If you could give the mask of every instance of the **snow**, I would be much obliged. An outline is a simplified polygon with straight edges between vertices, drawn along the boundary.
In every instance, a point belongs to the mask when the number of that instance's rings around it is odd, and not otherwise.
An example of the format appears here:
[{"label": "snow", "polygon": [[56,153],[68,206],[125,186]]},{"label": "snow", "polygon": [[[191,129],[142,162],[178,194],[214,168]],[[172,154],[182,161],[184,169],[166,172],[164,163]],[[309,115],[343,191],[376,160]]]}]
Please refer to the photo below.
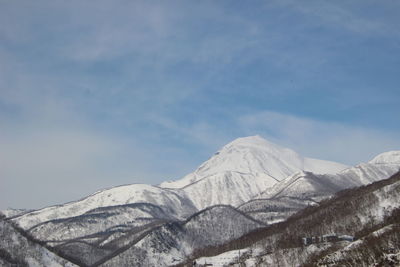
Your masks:
[{"label": "snow", "polygon": [[389,164],[387,163],[399,164],[400,162],[400,151],[388,151],[390,152],[385,152],[381,154],[378,155],[371,160],[370,163],[379,164]]},{"label": "snow", "polygon": [[[14,210],[5,210],[6,217],[17,216],[12,219],[40,240],[52,241],[56,244],[76,238],[83,242],[93,243],[129,245],[132,240],[136,242],[133,247],[109,262],[117,264],[129,262],[131,257],[135,256],[139,263],[146,257],[144,265],[161,266],[180,262],[195,249],[205,246],[221,244],[264,225],[252,218],[271,223],[283,220],[294,211],[312,203],[310,199],[325,197],[341,189],[362,185],[389,177],[399,170],[400,162],[400,151],[392,151],[380,154],[369,162],[349,168],[343,164],[304,157],[292,150],[272,143],[258,136],[251,136],[237,139],[222,148],[193,172],[174,182],[165,182],[158,186],[142,184],[125,185],[99,191],[81,200],[29,212]],[[371,205],[366,213],[360,213],[360,220],[364,223],[369,218],[375,218],[380,221],[400,203],[400,193],[393,194],[398,183],[386,187],[373,193],[379,203]],[[202,264],[210,263],[214,266],[222,266],[235,262],[241,254],[247,253],[255,255],[253,251],[246,249],[227,252],[217,256],[200,258],[196,262]],[[46,266],[60,266],[52,261],[52,255],[44,248],[39,258],[25,258],[33,266],[41,266],[44,261]],[[122,229],[102,240],[95,234],[117,229]],[[255,257],[246,259],[246,264],[255,265]],[[10,236],[15,244],[22,241],[16,236]],[[138,231],[127,234],[122,230]],[[238,209],[223,205],[239,206]],[[306,250],[311,250],[314,246],[309,246]],[[138,237],[145,232],[144,238]],[[93,241],[88,241],[93,234]],[[136,204],[128,207],[126,204]],[[187,219],[182,222],[175,221]]]},{"label": "snow", "polygon": [[181,179],[176,181],[162,183],[160,187],[169,188],[182,188],[190,184],[216,173],[221,173],[231,171],[242,173],[251,173],[256,176],[260,174],[268,175],[271,179],[272,184],[274,180],[279,181],[300,170],[312,171],[316,173],[335,173],[346,168],[348,166],[338,163],[302,157],[294,151],[290,149],[281,147],[264,139],[259,136],[251,136],[237,139],[225,146],[213,155],[210,159],[205,162],[194,172],[187,175]]},{"label": "snow", "polygon": [[354,182],[355,186],[364,185],[380,180],[387,178],[399,171],[400,167],[400,163],[395,164],[390,162],[386,163],[382,162],[378,163],[379,161],[375,159],[366,163],[362,163],[353,167],[344,170],[337,175],[343,178],[340,179],[346,179]]},{"label": "snow", "polygon": [[232,263],[233,263],[237,262],[240,257],[241,256],[249,250],[250,249],[243,249],[239,250],[234,250],[223,253],[216,256],[210,257],[202,257],[198,259],[196,259],[196,264],[204,264],[202,265],[208,264],[212,264],[212,266],[226,266]]},{"label": "snow", "polygon": [[399,190],[400,184],[399,182],[384,187],[380,190],[375,191],[374,194],[378,199],[379,201],[379,208],[373,209],[371,210],[374,211],[373,216],[378,220],[383,220],[384,216],[389,214],[395,209],[399,207],[400,199],[400,192]]},{"label": "snow", "polygon": [[160,187],[142,184],[127,185],[99,191],[92,195],[81,200],[56,206],[49,207],[18,216],[15,220],[25,229],[46,221],[77,216],[96,208],[134,203],[150,203],[171,210],[176,219],[183,219],[199,209],[218,204],[227,204],[236,206],[248,201],[287,177],[301,170],[332,173],[341,170],[347,166],[337,163],[312,159],[303,157],[292,150],[278,146],[258,136],[252,136],[237,139],[225,146],[207,161],[202,164],[196,171],[175,182],[163,182]]},{"label": "snow", "polygon": [[77,266],[71,263],[60,263],[54,260],[55,255],[46,250],[42,249],[41,252],[39,260],[36,259],[32,257],[29,257],[25,258],[25,259],[30,267],[60,267],[65,266],[63,267],[70,266]]},{"label": "snow", "polygon": [[[122,231],[126,231],[129,229],[131,231],[139,231],[144,228],[150,227],[159,221],[170,220],[174,220],[175,218],[165,211],[157,206],[143,203],[137,203],[129,205],[106,207],[89,212],[88,212],[83,216],[72,217],[64,220],[55,220],[42,223],[30,229],[30,234],[41,240],[54,241],[64,241],[91,235],[98,233],[103,233],[109,231],[114,232],[118,230]],[[86,237],[84,241],[89,241]]]},{"label": "snow", "polygon": [[32,210],[20,209],[7,208],[9,209],[1,210],[0,213],[4,214],[7,218],[8,218],[23,214],[28,212]]},{"label": "snow", "polygon": [[[400,181],[395,182],[381,187],[368,193],[360,199],[364,200],[360,202],[356,214],[348,216],[360,218],[361,223],[358,227],[361,229],[372,222],[375,224],[381,223],[386,215],[390,214],[393,210],[399,207],[400,199]],[[258,259],[262,258],[264,266],[277,266],[273,259],[278,255],[284,262],[282,266],[293,266],[293,262],[290,262],[290,255],[295,255],[296,253],[305,259],[307,255],[321,251],[332,245],[327,243],[325,244],[318,244],[300,248],[286,249],[263,255],[254,253],[254,247],[252,252],[246,255],[245,266],[255,266]],[[226,266],[233,262],[237,262],[237,251],[230,251],[213,257],[208,257],[200,258],[202,264],[206,263],[210,263],[216,266]],[[328,255],[329,259],[325,262],[334,262],[343,258],[342,253],[355,248],[362,244],[365,238],[353,242],[347,241],[342,241],[338,243],[342,248],[336,252]],[[254,200],[239,207],[242,211],[257,210],[267,208],[269,203],[272,206],[278,204],[276,199],[270,200],[271,204],[265,200]],[[378,168],[375,163],[370,163],[370,168],[363,167],[362,170],[375,170],[369,174],[365,172],[349,172],[355,174],[362,174],[366,177],[370,174],[373,178],[378,172],[373,168]],[[372,235],[379,236],[393,229],[393,224],[382,228],[372,233]],[[379,164],[381,168],[385,169],[388,164]],[[297,176],[300,178],[307,175],[305,172]],[[262,243],[256,245],[262,247]],[[389,171],[394,171],[390,167]],[[346,217],[342,219],[346,222]],[[233,265],[237,267],[242,265]],[[329,176],[321,178],[329,178]],[[385,173],[387,170],[380,173]]]},{"label": "snow", "polygon": [[[371,161],[349,168],[343,164],[303,157],[291,149],[281,147],[258,136],[238,138],[222,148],[193,172],[176,181],[163,183],[159,186],[140,184],[125,185],[99,191],[81,200],[26,213],[13,210],[5,210],[7,216],[16,216],[13,220],[40,240],[65,242],[70,239],[76,238],[83,242],[89,242],[114,245],[119,242],[123,246],[135,240],[135,246],[108,262],[117,264],[128,263],[133,255],[141,265],[141,259],[146,259],[145,265],[157,266],[179,263],[196,248],[223,243],[262,226],[255,218],[265,222],[271,223],[283,220],[296,210],[313,203],[310,199],[322,198],[342,189],[366,184],[389,177],[400,169],[400,151],[392,151],[380,154]],[[359,215],[362,222],[373,217],[380,220],[398,205],[400,198],[398,193],[388,199],[387,194],[392,193],[397,183],[373,193],[379,201],[379,205],[372,205],[368,211]],[[236,261],[241,253],[249,253],[255,255],[253,250],[228,251],[218,256],[198,259],[197,263],[203,264],[210,263],[214,266],[223,266]],[[88,241],[91,235],[96,238],[95,234],[113,229],[131,230],[136,227],[137,233],[118,232],[103,239]],[[32,266],[47,262],[45,250],[39,261],[35,258],[27,259]],[[246,264],[255,265],[256,257],[246,259]],[[139,240],[138,236],[149,230],[149,234]],[[54,265],[49,255],[47,266]],[[224,205],[239,206],[238,210]],[[188,218],[183,222],[175,221]],[[136,204],[129,207],[125,204]],[[311,250],[313,245],[306,249]]]},{"label": "snow", "polygon": [[10,254],[12,258],[17,259],[23,260],[27,262],[29,266],[38,266],[42,267],[47,266],[55,267],[62,266],[69,267],[76,266],[55,254],[51,252],[45,248],[29,240],[24,236],[19,233],[9,222],[4,220],[0,220],[0,250],[6,251]]},{"label": "snow", "polygon": [[192,203],[185,197],[185,193],[177,190],[173,191],[145,184],[134,184],[130,185],[121,186],[97,192],[90,196],[78,201],[67,203],[63,205],[53,206],[28,213],[18,217],[15,219],[22,228],[29,228],[42,222],[51,220],[71,217],[80,215],[97,208],[135,203],[148,203],[160,206],[161,207],[166,207],[179,218],[183,218],[196,211]]},{"label": "snow", "polygon": [[347,253],[352,251],[352,250],[356,249],[362,245],[368,237],[373,236],[377,236],[377,237],[387,232],[392,230],[394,225],[388,225],[373,232],[366,237],[364,237],[358,240],[351,242],[345,241],[341,243],[345,246],[344,247],[332,253],[325,256],[325,260],[329,262],[339,262],[343,259],[345,254]]},{"label": "snow", "polygon": [[[277,183],[271,188],[259,196],[259,198],[272,198],[280,196],[301,197],[307,196],[317,197],[318,195],[325,196],[332,194],[343,189],[355,187],[369,184],[373,182],[388,178],[399,171],[400,167],[400,163],[392,163],[397,159],[393,156],[394,152],[388,152],[378,156],[369,162],[360,164],[343,170],[335,174],[319,174],[302,171],[296,173]],[[389,163],[384,163],[386,159]]]},{"label": "snow", "polygon": [[308,158],[303,157],[291,149],[281,147],[266,140],[258,136],[251,136],[249,137],[239,138],[228,144],[216,153],[208,160],[199,166],[194,172],[187,175],[179,180],[171,182],[164,182],[160,186],[164,188],[170,188],[181,189],[185,191],[197,208],[201,209],[211,205],[222,204],[238,205],[251,199],[260,194],[267,189],[291,175],[300,171],[312,171],[316,173],[336,173],[348,167],[342,164],[327,161]]},{"label": "snow", "polygon": [[196,207],[200,210],[209,206],[220,204],[223,204],[235,206],[250,200],[256,195],[258,195],[270,185],[268,179],[258,178],[250,174],[248,174],[233,172],[225,172],[209,176],[207,179],[203,179],[191,185],[184,188],[183,189],[190,198]]},{"label": "snow", "polygon": [[204,248],[225,243],[230,240],[235,239],[253,230],[263,226],[244,214],[229,206],[223,206],[221,205],[208,208],[193,215],[184,222],[173,222],[162,226],[155,229],[138,242],[129,247],[129,249],[108,261],[104,266],[169,266],[181,263],[191,254],[195,251]]}]

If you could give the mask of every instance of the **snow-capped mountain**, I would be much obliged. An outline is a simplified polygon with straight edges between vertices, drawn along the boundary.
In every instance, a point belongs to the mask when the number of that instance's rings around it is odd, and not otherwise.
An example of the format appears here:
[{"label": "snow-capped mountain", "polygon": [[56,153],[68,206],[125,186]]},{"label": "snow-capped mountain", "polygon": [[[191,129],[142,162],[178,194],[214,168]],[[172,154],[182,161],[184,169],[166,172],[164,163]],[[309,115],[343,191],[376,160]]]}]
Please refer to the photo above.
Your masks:
[{"label": "snow-capped mountain", "polygon": [[260,198],[292,197],[323,197],[334,193],[343,189],[365,185],[380,180],[387,178],[399,171],[400,167],[400,151],[393,151],[380,154],[370,161],[366,163],[362,163],[353,167],[348,168],[335,174],[317,174],[309,172],[298,172],[277,183],[271,188],[262,194]]},{"label": "snow-capped mountain", "polygon": [[257,177],[269,179],[273,184],[300,170],[309,171],[316,173],[335,173],[348,167],[348,166],[339,163],[303,157],[291,149],[281,147],[264,139],[257,135],[247,137],[239,138],[226,145],[212,156],[210,159],[200,165],[195,171],[176,181],[162,183],[160,187],[169,188],[182,188],[207,177],[218,173],[233,172],[251,174]]},{"label": "snow-capped mountain", "polygon": [[348,168],[336,174],[316,174],[311,172],[301,171],[296,173],[277,183],[254,199],[239,206],[239,209],[245,212],[251,216],[266,223],[272,223],[284,220],[297,211],[311,205],[315,205],[321,200],[328,197],[341,190],[345,189],[369,184],[373,182],[388,178],[400,170],[400,155],[399,151],[391,151],[379,155],[367,163],[362,163],[353,167]]},{"label": "snow-capped mountain", "polygon": [[43,222],[57,219],[68,218],[78,216],[101,207],[115,206],[127,204],[140,203],[148,203],[156,205],[162,208],[172,216],[174,216],[178,219],[182,219],[197,211],[197,210],[181,190],[170,190],[161,188],[154,186],[142,184],[134,184],[130,185],[120,186],[105,190],[99,191],[81,200],[60,205],[48,207],[43,209],[31,212],[13,218],[22,228],[27,229]]},{"label": "snow-capped mountain", "polygon": [[48,221],[79,216],[96,208],[137,203],[147,203],[159,206],[177,219],[183,219],[196,211],[212,205],[224,204],[236,206],[252,199],[288,176],[302,170],[320,173],[334,173],[347,167],[338,163],[313,159],[302,157],[292,150],[273,144],[258,136],[252,136],[237,139],[225,146],[194,172],[177,181],[161,183],[160,187],[141,184],[126,185],[100,191],[81,200],[26,213],[18,216],[14,219],[24,230],[39,224]]},{"label": "snow-capped mountain", "polygon": [[201,209],[211,205],[222,204],[226,204],[236,206],[253,198],[287,177],[299,171],[311,171],[315,173],[335,173],[346,168],[346,165],[333,162],[303,157],[291,149],[281,147],[266,140],[258,136],[251,136],[249,137],[239,138],[228,144],[213,155],[210,159],[205,162],[195,171],[187,175],[180,180],[169,182],[164,182],[160,186],[166,188],[182,189],[187,194],[198,209]]},{"label": "snow-capped mountain", "polygon": [[386,178],[400,169],[400,151],[392,151],[379,155],[369,162],[349,168],[342,164],[303,157],[291,150],[269,142],[258,136],[238,138],[222,148],[196,170],[177,181],[165,182],[158,186],[139,184],[119,186],[97,192],[83,199],[34,211],[6,211],[6,217],[24,229],[26,235],[46,245],[48,249],[57,251],[76,264],[84,266],[107,266],[138,265],[161,266],[183,262],[196,251],[210,246],[221,245],[267,224],[283,221],[294,213],[310,205],[317,205],[320,199],[325,198],[342,189],[363,185]]}]

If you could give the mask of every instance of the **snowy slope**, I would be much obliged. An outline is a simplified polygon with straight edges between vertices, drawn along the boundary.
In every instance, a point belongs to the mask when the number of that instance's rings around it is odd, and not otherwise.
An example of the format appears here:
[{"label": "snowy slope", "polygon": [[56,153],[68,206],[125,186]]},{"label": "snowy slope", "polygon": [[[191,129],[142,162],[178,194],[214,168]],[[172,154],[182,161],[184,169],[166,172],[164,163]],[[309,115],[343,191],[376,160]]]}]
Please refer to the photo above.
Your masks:
[{"label": "snowy slope", "polygon": [[[172,221],[177,219],[156,205],[145,203],[135,203],[117,206],[104,207],[93,210],[79,216],[48,221],[35,226],[30,229],[29,233],[39,240],[47,241],[50,245],[57,244],[74,239],[82,239],[87,236],[97,236],[101,237],[107,235],[116,231],[120,232],[127,231],[140,227],[153,224],[160,221]],[[57,243],[52,242],[57,241]]]},{"label": "snowy slope", "polygon": [[360,164],[356,166],[344,170],[336,174],[315,174],[311,172],[302,171],[294,174],[276,184],[252,200],[241,205],[239,209],[245,212],[249,215],[268,224],[285,220],[292,214],[301,209],[310,205],[314,205],[321,200],[328,197],[341,190],[368,184],[390,177],[400,169],[400,153],[394,151],[390,151],[379,155],[369,162]]},{"label": "snowy slope", "polygon": [[198,259],[195,260],[196,264],[203,266],[201,265],[208,266],[206,265],[217,267],[231,266],[235,263],[238,263],[241,256],[249,250],[248,248],[245,249],[233,250],[220,254],[216,256],[206,257],[202,257]]},{"label": "snowy slope", "polygon": [[348,168],[336,174],[316,174],[309,172],[299,172],[281,181],[260,196],[263,198],[273,198],[285,196],[296,197],[309,197],[326,196],[343,189],[364,185],[387,178],[400,170],[400,151],[392,151],[380,154],[370,161],[366,163],[362,163],[353,167]]},{"label": "snowy slope", "polygon": [[19,232],[16,229],[11,223],[0,218],[0,265],[3,266],[50,266],[54,267],[69,266],[71,267],[75,265],[49,251],[45,248],[29,240]]},{"label": "snowy slope", "polygon": [[400,163],[400,151],[388,151],[390,152],[385,152],[378,155],[371,160],[370,163],[375,164],[396,164]]},{"label": "snowy slope", "polygon": [[27,213],[34,210],[21,209],[17,209],[9,208],[8,209],[2,210],[0,212],[5,215],[5,217],[9,218],[12,217],[24,214],[25,213]]},{"label": "snowy slope", "polygon": [[267,177],[263,179],[261,175],[257,177],[248,173],[242,173],[230,171],[223,172],[211,175],[204,179],[198,181],[182,189],[187,194],[198,209],[202,209],[213,205],[222,204],[236,206],[251,199],[262,192],[271,185]]},{"label": "snowy slope", "polygon": [[309,206],[316,205],[316,202],[310,199],[304,198],[282,197],[278,197],[271,199],[254,199],[243,204],[238,207],[239,210],[254,218],[267,224],[275,223],[286,220],[288,217],[296,212]]},{"label": "snowy slope", "polygon": [[294,151],[269,142],[258,136],[251,136],[237,139],[225,146],[211,157],[208,161],[204,162],[196,171],[179,180],[172,182],[164,182],[160,186],[166,188],[179,188],[185,191],[197,208],[202,209],[210,205],[223,204],[227,204],[236,206],[253,198],[274,185],[288,176],[303,170],[318,173],[335,173],[347,167],[338,163],[302,157]]},{"label": "snowy slope", "polygon": [[355,181],[349,180],[332,179],[337,177],[336,176],[324,175],[319,175],[309,172],[299,172],[278,183],[273,187],[266,191],[260,196],[263,198],[272,198],[272,199],[285,196],[286,197],[311,198],[313,197],[326,196],[330,195],[340,190],[347,188],[353,187],[358,185]]},{"label": "snowy slope", "polygon": [[179,218],[184,218],[197,210],[190,201],[185,197],[185,193],[178,190],[173,191],[149,185],[141,184],[134,184],[116,187],[98,192],[90,196],[78,201],[67,203],[63,205],[53,206],[25,214],[14,219],[22,228],[26,229],[43,222],[51,220],[78,216],[96,208],[135,203],[148,203],[156,205],[162,208],[172,216]]},{"label": "snowy slope", "polygon": [[195,250],[205,248],[214,245],[222,244],[231,240],[239,237],[255,229],[262,227],[264,225],[230,206],[219,205],[208,208],[195,214],[182,223],[178,222],[170,223],[156,229],[141,240],[122,253],[104,263],[102,266],[169,266],[181,263]]},{"label": "snowy slope", "polygon": [[[372,266],[399,266],[400,262],[400,250],[399,248],[400,244],[398,241],[400,237],[400,224],[392,224],[383,227],[356,241],[349,244],[334,252],[324,256],[317,261],[318,266],[338,266],[345,261],[349,265]],[[370,246],[372,239],[374,246]]]}]

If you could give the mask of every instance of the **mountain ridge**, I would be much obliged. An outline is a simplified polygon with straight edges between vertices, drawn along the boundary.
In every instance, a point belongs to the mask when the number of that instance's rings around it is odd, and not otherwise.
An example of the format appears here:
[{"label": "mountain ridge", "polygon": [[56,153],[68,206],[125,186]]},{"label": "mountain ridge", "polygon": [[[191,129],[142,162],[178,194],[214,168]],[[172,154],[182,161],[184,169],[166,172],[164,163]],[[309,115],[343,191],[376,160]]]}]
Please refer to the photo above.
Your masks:
[{"label": "mountain ridge", "polygon": [[[282,147],[266,140],[257,135],[246,137],[238,138],[224,146],[214,154],[211,158],[204,162],[193,172],[176,181],[160,183],[160,187],[174,189],[180,189],[186,193],[197,208],[202,209],[210,205],[223,204],[236,206],[253,198],[283,180],[288,176],[300,171],[313,171],[319,173],[335,173],[348,167],[339,163],[303,157],[291,149]],[[234,183],[234,186],[229,184]]]},{"label": "mountain ridge", "polygon": [[[289,187],[302,179],[305,180],[314,180],[320,184],[328,182],[332,187],[322,186],[330,193],[334,193],[345,188],[354,187],[365,185],[382,179],[382,177],[389,177],[400,170],[400,151],[391,151],[389,152],[385,152],[378,155],[366,163],[361,163],[352,167],[347,168],[335,174],[317,174],[310,172],[304,172],[304,171],[296,173],[279,182],[268,191],[263,192],[261,197],[268,198],[272,198],[277,196],[286,190],[285,196],[297,196],[288,192]],[[293,190],[304,194],[305,190],[297,189],[298,190]],[[321,190],[314,190],[310,190],[316,192]],[[303,186],[307,186],[304,182]]]},{"label": "mountain ridge", "polygon": [[55,219],[66,218],[73,216],[77,216],[95,208],[140,202],[144,202],[168,207],[176,216],[181,217],[196,211],[196,209],[187,197],[185,197],[183,192],[173,191],[154,186],[143,184],[134,184],[130,185],[124,185],[98,191],[80,200],[69,202],[68,203],[49,207],[15,216],[14,219],[24,228],[29,228],[41,222]]}]

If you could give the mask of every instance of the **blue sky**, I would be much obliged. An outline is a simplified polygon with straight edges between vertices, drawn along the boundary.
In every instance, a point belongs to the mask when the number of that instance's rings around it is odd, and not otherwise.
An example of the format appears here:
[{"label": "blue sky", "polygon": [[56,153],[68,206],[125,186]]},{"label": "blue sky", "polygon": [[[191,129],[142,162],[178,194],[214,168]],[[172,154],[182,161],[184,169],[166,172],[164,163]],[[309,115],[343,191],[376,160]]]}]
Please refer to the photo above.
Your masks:
[{"label": "blue sky", "polygon": [[129,183],[157,184],[165,180],[177,179],[192,171],[223,145],[238,137],[258,134],[271,141],[293,149],[306,156],[337,161],[351,165],[366,161],[381,152],[400,149],[400,27],[400,3],[396,1],[290,1],[136,1],[0,1],[0,207],[35,208],[76,199],[102,188]]}]

